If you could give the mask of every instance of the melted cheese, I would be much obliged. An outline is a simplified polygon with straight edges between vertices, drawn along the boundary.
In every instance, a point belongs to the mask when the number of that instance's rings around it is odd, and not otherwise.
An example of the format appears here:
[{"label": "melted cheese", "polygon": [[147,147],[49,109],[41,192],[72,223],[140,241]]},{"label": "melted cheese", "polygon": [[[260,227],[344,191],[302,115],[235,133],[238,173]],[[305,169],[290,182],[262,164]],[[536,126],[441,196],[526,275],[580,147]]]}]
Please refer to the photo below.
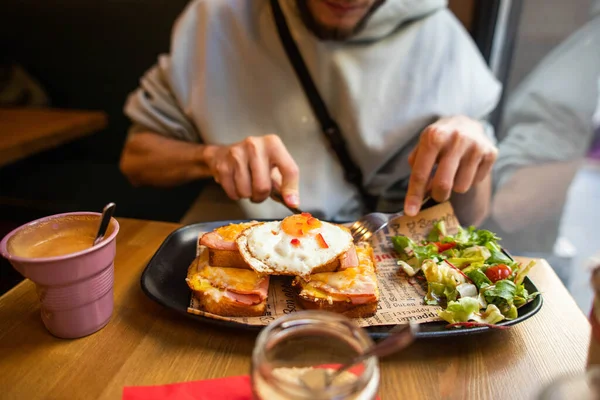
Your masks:
[{"label": "melted cheese", "polygon": [[368,283],[372,283],[375,277],[375,271],[371,247],[356,247],[359,263],[357,268],[348,268],[342,271],[321,273],[315,274],[311,276],[311,281],[315,287],[326,286],[337,290],[341,292],[347,291],[353,288],[356,288]]},{"label": "melted cheese", "polygon": [[316,288],[309,283],[306,284],[304,284],[301,294],[303,296],[313,297],[314,298],[327,300],[330,304],[334,301],[346,301],[350,302],[350,297],[338,294],[330,294]]},{"label": "melted cheese", "polygon": [[218,289],[223,290],[228,289],[233,292],[250,294],[253,293],[260,294],[262,285],[264,292],[264,280],[270,278],[267,276],[262,276],[251,270],[231,268],[215,267],[209,266],[208,262],[209,258],[209,253],[207,248],[202,246],[199,255],[194,261],[188,270],[187,282],[189,287],[193,290],[206,292],[210,289]]},{"label": "melted cheese", "polygon": [[197,276],[190,278],[189,280],[188,278],[188,283],[191,289],[194,291],[204,292],[215,288],[207,281],[202,279]]},{"label": "melted cheese", "polygon": [[309,282],[305,282],[296,277],[296,284],[300,285],[305,293],[316,298],[338,300],[348,300],[348,295],[359,294],[367,294],[374,293],[377,297],[379,293],[377,285],[377,279],[375,271],[375,265],[373,257],[373,249],[368,245],[363,244],[355,246],[360,264],[355,268],[349,268],[343,271],[319,273],[311,275]]},{"label": "melted cheese", "polygon": [[246,229],[258,223],[254,221],[252,222],[233,224],[231,224],[217,228],[215,231],[217,233],[226,241],[230,242],[234,242],[241,232]]},{"label": "melted cheese", "polygon": [[208,296],[212,298],[213,300],[214,301],[218,303],[222,298],[224,295],[225,297],[225,291],[213,287],[208,284],[206,289],[202,290],[203,294]]},{"label": "melted cheese", "polygon": [[214,286],[222,289],[229,288],[234,288],[240,292],[240,293],[257,291],[260,284],[263,280],[269,278],[258,275],[255,271],[244,269],[216,267],[206,267],[201,269],[198,273],[199,276],[209,281]]}]

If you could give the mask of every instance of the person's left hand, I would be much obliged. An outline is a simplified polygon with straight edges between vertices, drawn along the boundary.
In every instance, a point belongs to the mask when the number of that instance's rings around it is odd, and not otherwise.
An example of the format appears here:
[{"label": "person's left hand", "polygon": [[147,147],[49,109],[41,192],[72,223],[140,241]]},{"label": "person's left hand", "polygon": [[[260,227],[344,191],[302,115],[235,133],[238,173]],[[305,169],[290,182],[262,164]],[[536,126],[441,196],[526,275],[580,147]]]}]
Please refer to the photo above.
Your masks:
[{"label": "person's left hand", "polygon": [[[425,193],[430,190],[432,198],[440,203],[448,200],[452,192],[465,193],[474,185],[480,182],[490,174],[493,165],[497,157],[497,149],[489,138],[485,134],[483,125],[478,121],[462,116],[455,116],[440,119],[423,130],[419,142],[409,156],[409,163],[412,169],[404,209],[406,215],[413,216],[419,212]],[[431,177],[433,169],[437,163],[437,168],[435,175]]]}]

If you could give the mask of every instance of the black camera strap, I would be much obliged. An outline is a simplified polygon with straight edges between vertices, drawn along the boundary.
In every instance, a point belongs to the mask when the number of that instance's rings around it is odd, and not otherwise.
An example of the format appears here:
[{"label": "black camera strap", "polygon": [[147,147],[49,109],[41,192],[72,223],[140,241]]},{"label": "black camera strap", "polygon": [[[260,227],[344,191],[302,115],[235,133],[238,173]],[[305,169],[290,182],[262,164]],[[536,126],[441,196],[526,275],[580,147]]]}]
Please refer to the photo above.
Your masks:
[{"label": "black camera strap", "polygon": [[345,172],[345,179],[356,186],[362,198],[366,211],[373,211],[377,203],[377,197],[367,192],[363,185],[363,174],[354,161],[349,153],[346,142],[337,123],[330,115],[314,83],[297,46],[291,34],[278,0],[271,0],[270,2],[279,36],[284,48],[307,97],[311,105],[312,110],[318,119],[323,133],[335,153]]}]

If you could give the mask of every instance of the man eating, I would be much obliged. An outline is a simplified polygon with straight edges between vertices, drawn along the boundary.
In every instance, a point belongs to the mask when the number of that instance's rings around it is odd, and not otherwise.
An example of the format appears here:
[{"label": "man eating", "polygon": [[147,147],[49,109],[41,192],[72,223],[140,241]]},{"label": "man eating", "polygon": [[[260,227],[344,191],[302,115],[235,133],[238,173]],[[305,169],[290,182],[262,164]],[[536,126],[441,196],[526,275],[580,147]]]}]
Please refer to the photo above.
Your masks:
[{"label": "man eating", "polygon": [[[186,222],[239,218],[278,218],[290,213],[269,197],[278,190],[289,207],[298,207],[329,220],[352,220],[367,210],[397,211],[403,208],[408,216],[417,214],[428,192],[437,201],[451,200],[461,224],[479,224],[486,216],[490,200],[490,172],[497,154],[493,131],[485,119],[498,103],[501,88],[467,33],[441,0],[192,0],[175,24],[169,54],[160,56],[157,63],[141,79],[140,87],[129,96],[124,110],[133,123],[121,158],[121,169],[133,184],[169,187],[200,179],[213,179],[218,187],[206,187]],[[340,127],[332,142],[323,132],[326,127]],[[309,78],[298,78],[303,64]],[[301,59],[291,57],[295,46]]]}]

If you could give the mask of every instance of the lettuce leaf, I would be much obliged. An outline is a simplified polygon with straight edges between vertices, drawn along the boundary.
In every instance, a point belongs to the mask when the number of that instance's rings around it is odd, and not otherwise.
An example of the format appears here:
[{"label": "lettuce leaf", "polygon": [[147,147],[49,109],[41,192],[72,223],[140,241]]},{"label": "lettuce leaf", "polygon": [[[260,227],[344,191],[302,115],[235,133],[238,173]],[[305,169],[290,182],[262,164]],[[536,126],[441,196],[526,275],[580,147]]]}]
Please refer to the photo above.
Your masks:
[{"label": "lettuce leaf", "polygon": [[492,283],[482,271],[478,269],[471,271],[466,275],[473,281],[473,283],[476,285],[479,290],[486,287],[486,286],[490,286]]},{"label": "lettuce leaf", "polygon": [[416,244],[413,240],[405,236],[394,236],[391,238],[395,251],[399,254],[400,258],[398,264],[408,276],[413,276],[420,270],[423,263],[426,259],[441,260],[437,247],[433,244],[429,244],[421,246]]},{"label": "lettuce leaf", "polygon": [[512,303],[517,289],[515,283],[509,280],[505,279],[498,281],[493,285],[486,288],[484,293],[487,301],[491,303],[494,303],[493,299],[495,298],[504,300],[504,301]]},{"label": "lettuce leaf", "polygon": [[530,263],[525,266],[524,267],[521,263],[517,268],[517,273],[514,280],[515,284],[520,285],[522,284],[526,276],[531,269],[532,267],[536,265],[536,263],[533,259]]},{"label": "lettuce leaf", "polygon": [[518,308],[528,303],[532,300],[539,295],[539,292],[536,292],[529,294],[528,290],[525,288],[523,284],[518,284],[514,299],[514,305]]},{"label": "lettuce leaf", "polygon": [[443,263],[439,264],[432,260],[426,260],[421,267],[428,284],[428,292],[425,298],[425,303],[432,305],[439,304],[440,301],[445,299],[448,301],[456,300],[459,294],[456,288],[460,284],[465,283],[466,279],[456,270]]},{"label": "lettuce leaf", "polygon": [[477,300],[470,297],[460,298],[458,301],[452,301],[448,303],[447,308],[438,312],[439,317],[450,323],[467,322],[471,316],[473,314],[479,311],[479,303]]},{"label": "lettuce leaf", "polygon": [[430,242],[441,242],[447,235],[448,237],[447,232],[444,221],[440,219],[440,221],[435,222],[432,229],[429,233],[427,237],[427,241]]},{"label": "lettuce leaf", "polygon": [[481,229],[476,229],[473,225],[468,228],[459,227],[459,231],[454,237],[455,241],[460,244],[462,248],[479,245],[480,246],[484,246],[490,242],[496,243],[500,238],[490,231]]},{"label": "lettuce leaf", "polygon": [[416,257],[421,264],[426,259],[439,259],[438,249],[434,244],[418,245],[411,239],[405,236],[393,236],[391,239],[395,250],[401,257],[405,261],[411,258]]},{"label": "lettuce leaf", "polygon": [[462,257],[469,258],[480,258],[484,261],[488,259],[491,255],[491,253],[487,247],[483,246],[476,245],[464,249],[462,252]]},{"label": "lettuce leaf", "polygon": [[399,255],[405,259],[412,258],[414,255],[411,250],[415,247],[415,243],[409,237],[400,235],[398,236],[392,236],[391,239],[393,246],[395,250]]},{"label": "lettuce leaf", "polygon": [[439,255],[437,246],[433,244],[429,244],[424,246],[417,246],[413,249],[415,256],[421,263],[426,260],[429,259],[433,260],[437,262],[441,261],[442,257]]},{"label": "lettuce leaf", "polygon": [[518,312],[517,308],[513,303],[506,312],[503,312],[504,317],[508,320],[510,320],[514,319],[518,317]]},{"label": "lettuce leaf", "polygon": [[472,262],[468,267],[464,267],[461,271],[467,275],[473,271],[477,270],[481,270],[482,268],[486,266],[484,262]]},{"label": "lettuce leaf", "polygon": [[462,269],[473,264],[483,265],[485,261],[485,259],[481,257],[466,257],[460,258],[452,257],[454,258],[449,258],[448,261],[458,268]]},{"label": "lettuce leaf", "polygon": [[504,315],[500,311],[497,306],[493,304],[489,304],[484,312],[479,314],[479,320],[475,315],[474,320],[481,323],[495,324],[505,319]]},{"label": "lettuce leaf", "polygon": [[513,319],[517,317],[517,310],[514,304],[514,300],[517,290],[515,283],[507,279],[497,281],[494,285],[488,286],[482,289],[486,300],[490,304],[495,304],[507,319]]},{"label": "lettuce leaf", "polygon": [[488,242],[484,245],[491,253],[490,257],[486,261],[486,263],[494,265],[500,264],[504,264],[511,267],[511,270],[516,263],[507,256],[504,253],[498,244],[494,242]]},{"label": "lettuce leaf", "polygon": [[407,275],[411,277],[416,275],[420,270],[421,266],[422,265],[418,264],[418,260],[414,257],[406,261],[400,260],[397,261],[397,263]]},{"label": "lettuce leaf", "polygon": [[474,321],[481,323],[494,324],[503,320],[504,318],[498,307],[492,304],[488,305],[484,312],[480,312],[480,304],[477,299],[469,297],[459,299],[458,301],[450,301],[446,309],[438,312],[439,317],[451,324],[463,322]]}]

